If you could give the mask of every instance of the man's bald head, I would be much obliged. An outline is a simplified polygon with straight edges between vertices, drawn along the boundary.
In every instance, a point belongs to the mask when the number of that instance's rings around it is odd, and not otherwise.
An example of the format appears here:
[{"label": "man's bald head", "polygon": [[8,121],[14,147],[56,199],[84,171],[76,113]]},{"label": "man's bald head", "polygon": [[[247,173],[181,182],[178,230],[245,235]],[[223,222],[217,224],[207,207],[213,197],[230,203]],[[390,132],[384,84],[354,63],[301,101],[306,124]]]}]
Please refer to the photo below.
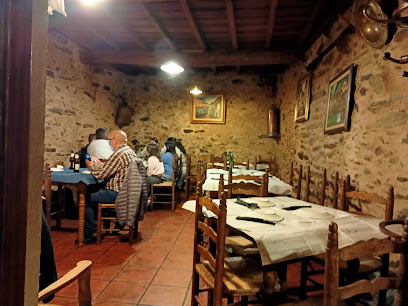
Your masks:
[{"label": "man's bald head", "polygon": [[121,130],[114,130],[109,133],[108,138],[110,142],[110,144],[115,150],[122,145],[127,143],[127,136],[125,132]]}]

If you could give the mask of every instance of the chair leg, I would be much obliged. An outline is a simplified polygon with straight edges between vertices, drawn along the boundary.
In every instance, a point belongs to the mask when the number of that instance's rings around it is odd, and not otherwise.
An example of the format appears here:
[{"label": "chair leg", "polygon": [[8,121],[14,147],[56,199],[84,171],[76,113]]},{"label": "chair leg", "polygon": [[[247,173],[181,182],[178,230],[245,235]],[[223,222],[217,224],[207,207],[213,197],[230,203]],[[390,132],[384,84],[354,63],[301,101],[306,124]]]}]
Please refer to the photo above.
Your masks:
[{"label": "chair leg", "polygon": [[199,276],[195,270],[195,268],[193,268],[192,286],[191,304],[193,306],[197,306],[198,304],[197,299],[196,301],[195,296],[198,296],[199,292]]},{"label": "chair leg", "polygon": [[152,183],[151,185],[151,199],[150,206],[150,210],[153,211],[154,205],[153,207],[154,201],[154,187]]},{"label": "chair leg", "polygon": [[187,176],[186,178],[185,191],[185,201],[188,201],[189,196],[189,192],[190,186],[189,188],[190,180]]},{"label": "chair leg", "polygon": [[[389,273],[389,254],[384,254],[381,256],[382,266],[380,273],[381,277],[387,277]],[[383,290],[379,291],[379,296],[378,305],[385,305],[386,303],[386,298],[387,290]]]},{"label": "chair leg", "polygon": [[133,245],[134,233],[134,226],[130,226],[132,227],[129,227],[129,231],[128,236],[129,245],[131,246]]},{"label": "chair leg", "polygon": [[241,305],[243,306],[247,306],[248,304],[248,296],[242,296],[241,299]]},{"label": "chair leg", "polygon": [[98,203],[98,208],[97,225],[97,244],[99,245],[101,242],[101,230],[102,224],[101,220],[102,210],[102,204],[100,203]]},{"label": "chair leg", "polygon": [[211,290],[208,291],[207,305],[209,306],[213,306],[213,291]]},{"label": "chair leg", "polygon": [[172,190],[172,212],[176,211],[175,210],[175,203],[176,193],[175,186],[173,183]]},{"label": "chair leg", "polygon": [[57,209],[57,218],[56,225],[57,229],[61,229],[61,215],[62,201],[63,191],[62,186],[58,186],[58,192]]}]

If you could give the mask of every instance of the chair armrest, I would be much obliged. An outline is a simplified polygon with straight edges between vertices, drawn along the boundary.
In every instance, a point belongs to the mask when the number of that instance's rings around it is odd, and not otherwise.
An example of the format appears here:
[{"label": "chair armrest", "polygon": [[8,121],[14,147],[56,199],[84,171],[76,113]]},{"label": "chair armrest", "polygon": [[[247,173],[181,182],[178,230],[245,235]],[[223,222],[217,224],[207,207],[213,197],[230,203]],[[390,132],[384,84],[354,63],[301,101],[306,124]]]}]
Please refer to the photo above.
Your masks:
[{"label": "chair armrest", "polygon": [[91,305],[90,279],[90,268],[93,262],[88,260],[84,260],[77,263],[76,267],[71,270],[58,280],[53,283],[41,291],[38,296],[38,301],[41,301],[46,298],[54,294],[78,279],[79,284],[78,288],[79,292],[78,297],[81,306],[81,300],[86,301],[90,300],[88,305]]}]

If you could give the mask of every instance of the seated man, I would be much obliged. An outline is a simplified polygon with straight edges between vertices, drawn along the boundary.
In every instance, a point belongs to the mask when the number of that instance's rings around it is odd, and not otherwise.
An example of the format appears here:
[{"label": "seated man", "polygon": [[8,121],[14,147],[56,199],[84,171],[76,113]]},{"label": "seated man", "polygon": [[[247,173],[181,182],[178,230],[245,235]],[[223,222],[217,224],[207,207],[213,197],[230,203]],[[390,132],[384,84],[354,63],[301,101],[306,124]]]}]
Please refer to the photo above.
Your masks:
[{"label": "seated man", "polygon": [[106,183],[105,189],[95,192],[90,195],[89,201],[86,202],[85,213],[85,219],[84,240],[85,244],[92,241],[96,241],[96,232],[97,228],[95,220],[95,212],[97,209],[98,203],[114,203],[125,178],[129,165],[138,158],[137,157],[133,150],[127,145],[127,137],[126,133],[120,130],[116,130],[109,133],[108,140],[114,151],[110,158],[103,164],[97,157],[91,156],[91,161],[87,160],[85,161],[92,174],[96,179],[104,179]]},{"label": "seated man", "polygon": [[106,160],[112,155],[113,151],[111,147],[108,142],[108,129],[104,128],[98,128],[95,133],[96,137],[96,140],[90,143],[87,149],[87,151],[91,156],[95,156],[99,159]]},{"label": "seated man", "polygon": [[89,134],[88,139],[88,143],[85,147],[81,148],[80,155],[80,166],[81,168],[85,168],[86,166],[85,162],[87,151],[89,144],[95,140],[96,140],[96,135],[94,134]]}]

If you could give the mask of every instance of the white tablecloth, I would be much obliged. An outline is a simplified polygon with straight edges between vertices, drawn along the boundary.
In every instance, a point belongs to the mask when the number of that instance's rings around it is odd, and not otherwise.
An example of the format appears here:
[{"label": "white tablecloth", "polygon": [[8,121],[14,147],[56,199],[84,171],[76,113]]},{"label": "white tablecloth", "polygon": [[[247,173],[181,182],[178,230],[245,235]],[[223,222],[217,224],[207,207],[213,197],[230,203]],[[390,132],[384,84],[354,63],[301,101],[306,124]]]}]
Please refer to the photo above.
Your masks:
[{"label": "white tablecloth", "polygon": [[[226,185],[228,182],[228,171],[221,169],[211,169],[207,169],[207,173],[206,180],[203,185],[203,191],[218,191],[220,174],[223,174],[225,183]],[[269,176],[268,183],[268,192],[279,195],[292,195],[292,186],[282,181],[278,178],[273,176]],[[252,170],[247,170],[237,169],[233,168],[233,176],[240,175],[246,175],[261,176],[266,173],[262,171]],[[239,181],[232,180],[234,183]]]},{"label": "white tablecloth", "polygon": [[[268,164],[267,164],[257,164],[257,170],[264,170],[270,167],[269,166]],[[234,169],[235,168],[243,170],[246,170],[246,166],[242,165],[234,165]],[[219,167],[223,167],[224,165],[224,164],[219,162],[215,162],[214,165],[215,166]],[[254,165],[250,163],[249,166],[249,170],[254,170],[255,168],[255,166]],[[213,164],[209,163],[209,167],[213,166],[212,165]]]},{"label": "white tablecloth", "polygon": [[[338,224],[339,232],[339,248],[349,246],[359,241],[367,241],[373,238],[383,239],[388,237],[379,231],[379,223],[384,220],[373,217],[356,215],[328,207],[324,207],[287,197],[269,197],[269,201],[277,205],[269,208],[261,208],[260,210],[271,210],[285,219],[272,225],[248,221],[237,220],[236,217],[244,215],[251,211],[249,208],[235,203],[236,199],[227,199],[227,224],[236,229],[243,232],[255,240],[259,249],[263,265],[266,265],[319,254],[324,253],[326,249],[329,223],[333,221]],[[327,218],[321,219],[313,219],[302,217],[297,210],[291,211],[284,210],[281,208],[295,205],[310,205],[315,208],[328,212],[330,214]],[[195,212],[195,200],[185,202],[183,206],[184,209]],[[219,199],[213,201],[219,204]]]}]

